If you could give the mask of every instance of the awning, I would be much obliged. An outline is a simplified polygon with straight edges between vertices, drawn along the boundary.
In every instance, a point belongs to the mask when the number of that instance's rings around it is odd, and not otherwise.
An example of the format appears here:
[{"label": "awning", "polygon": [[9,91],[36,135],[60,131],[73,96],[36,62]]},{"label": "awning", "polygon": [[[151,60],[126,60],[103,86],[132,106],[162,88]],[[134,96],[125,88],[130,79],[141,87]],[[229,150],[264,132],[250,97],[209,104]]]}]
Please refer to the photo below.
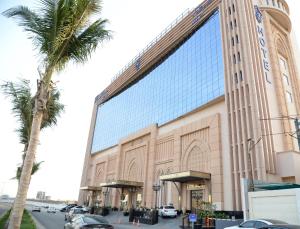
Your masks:
[{"label": "awning", "polygon": [[97,186],[84,186],[86,187],[81,187],[80,190],[91,191],[100,191],[103,189],[101,187]]},{"label": "awning", "polygon": [[143,182],[130,181],[126,180],[115,180],[117,181],[113,181],[106,183],[101,183],[100,186],[101,187],[120,188],[124,188],[137,187],[141,187],[143,186]]},{"label": "awning", "polygon": [[300,185],[299,184],[287,183],[264,183],[260,184],[255,184],[255,189],[268,190],[272,190],[289,189],[300,188]]},{"label": "awning", "polygon": [[208,180],[211,178],[211,174],[202,172],[195,171],[191,171],[191,170],[189,171],[174,173],[169,174],[160,176],[160,180],[164,181],[168,181],[184,183],[188,182],[197,181],[204,179]]}]

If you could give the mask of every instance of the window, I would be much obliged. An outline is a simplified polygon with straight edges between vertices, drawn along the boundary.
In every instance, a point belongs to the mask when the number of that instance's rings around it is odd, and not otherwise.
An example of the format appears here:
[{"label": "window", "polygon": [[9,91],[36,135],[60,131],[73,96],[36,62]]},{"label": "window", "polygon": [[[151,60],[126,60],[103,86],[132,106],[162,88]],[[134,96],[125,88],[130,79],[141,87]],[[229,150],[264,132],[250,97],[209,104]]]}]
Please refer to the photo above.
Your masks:
[{"label": "window", "polygon": [[234,19],[234,23],[235,27],[237,27],[237,23],[236,19]]},{"label": "window", "polygon": [[232,21],[230,21],[230,25],[231,31],[233,29],[233,25]]},{"label": "window", "polygon": [[269,225],[267,225],[267,224],[263,222],[257,221],[255,224],[255,228],[261,228]]},{"label": "window", "polygon": [[243,74],[241,70],[240,71],[240,80],[243,81]]},{"label": "window", "polygon": [[241,60],[241,56],[239,51],[238,53],[238,62],[242,61]]},{"label": "window", "polygon": [[234,13],[235,11],[235,5],[233,3],[232,7]]},{"label": "window", "polygon": [[235,82],[237,85],[238,83],[238,74],[236,72],[234,76]]},{"label": "window", "polygon": [[231,14],[231,8],[229,6],[228,10],[230,16]]},{"label": "window", "polygon": [[283,78],[285,85],[289,85],[289,80],[287,75],[285,74],[283,74]]},{"label": "window", "polygon": [[290,92],[286,91],[287,102],[290,103],[294,102],[293,101],[292,94]]},{"label": "window", "polygon": [[122,91],[117,95],[102,104],[98,106],[93,136],[92,147],[91,153],[97,152],[117,144],[119,140],[135,132],[152,124],[162,125],[183,115],[194,110],[199,107],[220,96],[224,95],[224,73],[222,53],[222,43],[219,11],[216,11],[207,21],[173,52],[168,55],[157,65],[130,86]]},{"label": "window", "polygon": [[239,43],[239,38],[237,34],[236,37],[236,43]]},{"label": "window", "polygon": [[286,71],[287,69],[287,65],[286,60],[282,57],[279,58],[280,64],[280,66],[282,71]]},{"label": "window", "polygon": [[236,55],[234,53],[233,58],[233,63],[236,64]]},{"label": "window", "polygon": [[240,223],[240,227],[245,228],[256,228],[254,227],[255,225],[255,221],[247,221],[245,222],[241,224]]},{"label": "window", "polygon": [[231,40],[232,46],[234,46],[234,40],[233,36]]}]

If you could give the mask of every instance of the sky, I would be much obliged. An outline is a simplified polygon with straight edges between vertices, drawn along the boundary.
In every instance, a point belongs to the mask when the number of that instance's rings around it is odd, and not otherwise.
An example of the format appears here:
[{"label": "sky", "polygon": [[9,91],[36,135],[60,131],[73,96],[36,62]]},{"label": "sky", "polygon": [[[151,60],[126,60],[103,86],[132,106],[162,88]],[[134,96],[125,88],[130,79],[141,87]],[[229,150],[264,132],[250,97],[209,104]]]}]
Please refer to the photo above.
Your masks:
[{"label": "sky", "polygon": [[[101,17],[109,19],[108,29],[113,31],[113,39],[100,45],[90,59],[85,65],[69,64],[65,70],[59,74],[54,76],[58,88],[61,92],[61,101],[65,106],[65,111],[58,120],[58,125],[50,129],[46,129],[42,132],[37,153],[37,161],[44,161],[39,171],[32,178],[28,194],[28,198],[35,198],[38,191],[44,191],[54,199],[65,200],[76,200],[78,195],[92,111],[95,97],[110,83],[112,78],[178,16],[187,9],[194,9],[202,0],[121,0],[103,0],[103,9]],[[39,57],[30,40],[14,20],[6,18],[0,15],[0,27],[1,31],[0,42],[0,85],[5,81],[15,81],[19,78],[25,78],[31,80],[34,91],[36,90],[37,69],[39,61]],[[23,146],[19,142],[18,136],[15,130],[19,125],[11,112],[11,102],[0,92],[0,195],[5,194],[15,196],[17,189],[17,181],[10,179],[15,176],[16,167],[20,163]],[[292,24],[297,26],[300,19],[300,0],[286,0],[290,7]],[[12,0],[10,1],[0,1],[0,12],[19,4],[35,7],[35,1],[29,0]],[[300,27],[294,27],[298,45],[300,43]]]}]

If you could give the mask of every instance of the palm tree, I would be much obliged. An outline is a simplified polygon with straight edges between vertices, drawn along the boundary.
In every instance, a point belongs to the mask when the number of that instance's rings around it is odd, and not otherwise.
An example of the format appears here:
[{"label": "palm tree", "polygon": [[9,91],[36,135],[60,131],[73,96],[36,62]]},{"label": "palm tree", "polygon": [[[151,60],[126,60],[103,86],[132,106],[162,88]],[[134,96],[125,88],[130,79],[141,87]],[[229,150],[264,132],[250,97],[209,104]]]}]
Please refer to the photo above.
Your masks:
[{"label": "palm tree", "polygon": [[30,181],[30,176],[33,165],[37,147],[39,141],[40,129],[46,109],[46,105],[51,94],[53,84],[51,80],[54,73],[63,69],[70,60],[76,63],[83,63],[87,61],[91,54],[101,42],[110,38],[110,31],[104,29],[108,21],[100,18],[92,22],[91,18],[101,12],[101,0],[40,0],[41,7],[39,12],[35,12],[24,6],[20,6],[8,9],[3,13],[5,16],[19,19],[19,25],[23,27],[25,31],[29,33],[34,45],[40,52],[42,59],[40,74],[40,78],[35,98],[34,111],[28,148],[24,162],[18,190],[9,224],[9,229],[19,229],[20,225]]},{"label": "palm tree", "polygon": [[[34,104],[35,100],[34,96],[32,96],[30,86],[30,80],[20,79],[20,83],[7,82],[0,87],[5,95],[11,99],[12,105],[12,111],[18,120],[20,127],[16,130],[19,135],[20,143],[24,145],[24,148],[22,158],[22,164],[17,167],[16,175],[15,179],[20,180],[22,169],[28,146],[32,121]],[[49,127],[57,124],[57,119],[64,110],[64,106],[59,101],[60,96],[60,92],[54,88],[51,92],[51,95],[47,103],[47,110],[46,108],[47,115],[44,115],[42,124],[41,125],[41,130],[47,127]],[[34,162],[32,170],[31,175],[35,174],[39,169],[42,162]]]}]

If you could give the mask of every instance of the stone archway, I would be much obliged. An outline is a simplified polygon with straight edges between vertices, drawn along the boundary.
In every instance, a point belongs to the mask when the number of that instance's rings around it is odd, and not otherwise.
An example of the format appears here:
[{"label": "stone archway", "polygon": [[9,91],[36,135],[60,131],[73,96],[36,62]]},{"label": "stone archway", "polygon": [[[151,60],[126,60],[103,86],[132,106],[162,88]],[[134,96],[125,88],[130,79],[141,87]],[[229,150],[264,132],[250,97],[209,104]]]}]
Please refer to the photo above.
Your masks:
[{"label": "stone archway", "polygon": [[181,167],[183,172],[184,171],[191,170],[205,172],[209,172],[211,166],[209,165],[211,164],[210,159],[210,148],[208,144],[199,140],[193,140],[186,149],[183,153],[182,162]]},{"label": "stone archway", "polygon": [[134,158],[129,164],[128,166],[127,179],[127,180],[134,181],[140,181],[140,179],[138,179],[138,175],[140,174],[139,169],[135,160]]}]

